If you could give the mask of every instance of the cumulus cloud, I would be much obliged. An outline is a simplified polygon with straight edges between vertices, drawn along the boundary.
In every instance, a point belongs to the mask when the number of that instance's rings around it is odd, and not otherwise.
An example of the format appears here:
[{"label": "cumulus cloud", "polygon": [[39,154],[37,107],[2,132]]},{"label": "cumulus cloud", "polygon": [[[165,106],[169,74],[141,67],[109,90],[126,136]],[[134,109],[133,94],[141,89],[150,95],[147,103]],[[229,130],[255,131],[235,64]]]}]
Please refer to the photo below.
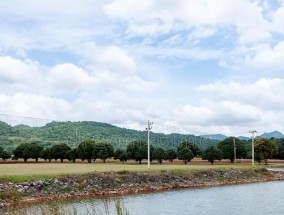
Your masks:
[{"label": "cumulus cloud", "polygon": [[53,68],[48,72],[48,76],[46,78],[48,86],[52,89],[54,93],[61,93],[65,94],[78,93],[86,88],[87,88],[93,83],[94,83],[92,79],[88,73],[81,68],[80,68],[73,64],[67,63],[66,64],[62,64],[58,65]]},{"label": "cumulus cloud", "polygon": [[26,62],[16,59],[14,59],[9,56],[3,56],[5,57],[0,57],[0,82],[3,84],[17,84],[22,83],[33,82],[33,80],[37,78],[39,72],[37,68],[34,64],[34,63],[27,61]]},{"label": "cumulus cloud", "polygon": [[[72,106],[67,102],[65,100],[53,97],[48,97],[40,95],[36,95],[23,93],[17,93],[11,96],[0,94],[0,100],[1,112],[22,116],[29,116],[41,118],[51,119],[68,119],[72,118]],[[20,122],[16,122],[17,124]]]},{"label": "cumulus cloud", "polygon": [[99,64],[100,63],[104,64],[103,65],[108,67],[115,72],[115,71],[126,72],[135,72],[137,68],[136,64],[132,58],[122,49],[116,46],[109,46],[102,50],[98,57]]},{"label": "cumulus cloud", "polygon": [[[263,132],[268,129],[273,130],[277,129],[281,130],[281,117],[284,113],[283,109],[284,103],[282,98],[284,93],[282,87],[284,83],[284,80],[279,78],[275,78],[273,79],[261,79],[253,83],[247,84],[243,84],[235,82],[225,83],[216,83],[200,86],[198,90],[201,96],[206,94],[206,98],[200,101],[203,106],[197,106],[194,108],[199,108],[200,112],[205,112],[205,116],[209,109],[212,113],[211,116],[205,121],[209,125],[213,125],[217,127],[223,126],[229,128],[227,125],[231,125],[231,133],[233,128],[240,133],[244,128],[253,127]],[[202,111],[205,105],[207,111]]]},{"label": "cumulus cloud", "polygon": [[258,107],[264,110],[279,110],[284,108],[284,103],[282,102],[282,98],[284,94],[283,86],[284,82],[284,79],[276,78],[271,79],[260,79],[253,83],[247,84],[243,84],[236,82],[224,83],[218,82],[220,83],[215,83],[198,87],[198,91],[204,95],[208,95],[208,97],[218,101],[236,101],[240,103],[247,104]]},{"label": "cumulus cloud", "polygon": [[246,58],[246,62],[248,65],[258,69],[276,70],[280,70],[284,69],[284,60],[283,62],[284,56],[284,41],[281,41],[273,47],[272,48],[269,44],[258,46],[254,48],[255,52],[256,53],[249,56]]},{"label": "cumulus cloud", "polygon": [[72,1],[63,0],[59,2],[43,0],[39,3],[35,0],[28,2],[23,0],[0,2],[0,77],[0,111],[13,114],[67,120],[90,120],[103,121],[131,127],[144,129],[144,122],[151,117],[155,122],[157,130],[163,131],[164,127],[174,121],[179,123],[186,133],[242,133],[250,126],[261,131],[281,129],[284,105],[282,101],[284,82],[282,78],[275,78],[284,67],[283,23],[284,5],[280,2],[273,7],[269,1],[253,0],[202,0],[198,1],[190,0],[165,1],[149,0]]},{"label": "cumulus cloud", "polygon": [[240,36],[240,41],[243,42],[259,41],[270,37],[270,33],[267,26],[268,24],[262,14],[262,7],[255,1],[236,0],[228,1],[224,0],[212,1],[208,0],[200,1],[190,1],[184,0],[161,2],[153,0],[139,1],[128,1],[116,0],[105,6],[106,14],[110,17],[128,21],[128,30],[131,34],[136,35],[147,34],[151,35],[178,30],[182,26],[186,28],[190,28],[205,25],[222,27],[231,25],[235,27]]}]

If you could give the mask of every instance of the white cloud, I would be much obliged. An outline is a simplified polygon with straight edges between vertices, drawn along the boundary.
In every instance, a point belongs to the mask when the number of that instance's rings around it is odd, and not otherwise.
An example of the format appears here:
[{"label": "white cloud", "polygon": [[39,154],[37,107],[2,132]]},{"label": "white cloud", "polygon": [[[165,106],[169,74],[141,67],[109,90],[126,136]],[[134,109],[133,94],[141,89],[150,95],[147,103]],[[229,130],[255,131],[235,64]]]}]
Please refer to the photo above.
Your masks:
[{"label": "white cloud", "polygon": [[[165,122],[178,121],[185,131],[193,131],[197,133],[227,133],[242,132],[251,126],[258,130],[281,129],[284,105],[282,101],[284,82],[282,78],[275,78],[284,67],[283,18],[283,6],[276,8],[271,6],[269,1],[245,0],[183,0],[169,1],[145,0],[75,1],[35,1],[14,0],[0,3],[0,78],[1,101],[0,108],[4,112],[20,115],[60,119],[104,121],[144,129],[144,123],[149,118],[155,120],[156,129],[163,129]],[[223,80],[236,80],[226,84]],[[197,87],[202,83],[214,83]],[[198,71],[205,75],[199,78]],[[251,83],[244,83],[246,79]]]},{"label": "white cloud", "polygon": [[222,0],[212,1],[208,0],[196,1],[180,0],[172,2],[170,1],[162,2],[153,0],[139,1],[132,1],[116,0],[105,6],[106,14],[113,19],[128,20],[128,30],[131,35],[143,35],[147,34],[152,35],[187,28],[189,29],[196,26],[217,26],[221,27],[228,26],[234,26],[239,34],[240,36],[239,41],[243,43],[264,40],[270,38],[270,33],[268,27],[268,23],[262,15],[262,8],[256,1],[236,0],[226,1],[228,0]]},{"label": "white cloud", "polygon": [[284,79],[276,78],[272,79],[260,79],[254,83],[248,84],[242,84],[237,82],[223,83],[216,83],[207,85],[199,86],[198,91],[205,95],[208,95],[208,97],[218,101],[235,101],[240,103],[247,104],[258,107],[264,110],[274,110],[276,111],[284,108],[284,102],[282,102],[282,98],[284,94],[284,90],[282,86],[284,85]]},{"label": "white cloud", "polygon": [[39,72],[36,66],[32,62],[28,61],[25,62],[20,60],[14,59],[8,56],[3,56],[5,57],[0,57],[0,82],[3,84],[13,84],[30,83],[34,81],[37,77]]},{"label": "white cloud", "polygon": [[224,126],[233,133],[233,128],[241,134],[241,131],[250,127],[257,129],[261,132],[269,130],[275,130],[277,129],[282,130],[281,119],[284,114],[283,107],[284,109],[284,103],[282,98],[284,93],[283,89],[284,79],[275,78],[273,79],[262,79],[250,84],[243,84],[235,82],[225,83],[217,83],[200,86],[198,90],[201,96],[207,95],[200,103],[202,105],[195,107],[201,110],[205,107],[214,113],[212,117],[206,120],[206,123],[217,127]]},{"label": "white cloud", "polygon": [[116,46],[110,46],[105,48],[104,48],[98,57],[98,62],[103,64],[104,66],[109,68],[115,72],[115,71],[122,72],[132,72],[136,71],[137,67],[136,64],[132,58],[122,49]]},{"label": "white cloud", "polygon": [[[31,116],[37,118],[51,119],[62,120],[72,119],[72,107],[69,103],[62,99],[52,97],[48,97],[40,95],[39,96],[31,94],[18,93],[11,96],[0,94],[0,109],[1,113],[5,113],[13,115],[26,116]],[[17,124],[21,123],[22,118],[20,120],[16,118],[12,118],[7,121],[13,121],[11,122]],[[31,120],[26,123],[34,125],[39,122]]]},{"label": "white cloud", "polygon": [[268,44],[255,47],[254,49],[256,53],[255,54],[251,54],[251,56],[247,56],[246,60],[246,64],[255,68],[259,69],[276,70],[280,70],[284,69],[284,41],[281,41],[273,47],[272,47]]},{"label": "white cloud", "polygon": [[283,3],[282,7],[278,8],[273,15],[273,18],[272,18],[274,26],[273,27],[276,32],[280,32],[280,33],[284,34],[284,5]]},{"label": "white cloud", "polygon": [[91,85],[93,81],[92,79],[87,72],[80,68],[75,65],[68,63],[65,64],[57,65],[49,71],[47,78],[46,76],[47,83],[53,90],[56,93],[61,93],[70,94],[73,92],[78,93]]}]

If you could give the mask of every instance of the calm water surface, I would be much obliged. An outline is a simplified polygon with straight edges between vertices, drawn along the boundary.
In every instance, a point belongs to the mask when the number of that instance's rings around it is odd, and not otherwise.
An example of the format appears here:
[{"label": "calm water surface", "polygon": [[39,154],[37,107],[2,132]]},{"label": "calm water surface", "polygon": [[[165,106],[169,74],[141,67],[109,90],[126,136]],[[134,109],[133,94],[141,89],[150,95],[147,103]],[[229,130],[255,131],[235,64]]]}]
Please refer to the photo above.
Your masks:
[{"label": "calm water surface", "polygon": [[[124,205],[128,210],[131,215],[176,215],[192,215],[196,214],[201,215],[278,215],[284,215],[284,182],[268,182],[266,183],[262,183],[242,185],[228,186],[199,189],[183,190],[146,194],[127,196],[122,198]],[[98,209],[96,214],[100,214],[100,211],[104,211],[104,204],[101,199],[94,198],[92,199],[76,202],[64,204],[63,207],[68,208],[76,208],[78,214],[85,214],[91,211],[94,206]],[[110,197],[110,214],[115,214],[113,199]]]}]

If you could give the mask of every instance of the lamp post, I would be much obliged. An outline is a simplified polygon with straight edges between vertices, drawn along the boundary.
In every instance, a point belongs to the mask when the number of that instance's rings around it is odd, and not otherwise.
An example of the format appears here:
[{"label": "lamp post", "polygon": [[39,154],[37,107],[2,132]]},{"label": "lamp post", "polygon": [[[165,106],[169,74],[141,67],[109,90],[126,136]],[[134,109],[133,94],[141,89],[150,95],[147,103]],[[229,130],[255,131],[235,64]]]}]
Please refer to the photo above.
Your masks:
[{"label": "lamp post", "polygon": [[236,165],[236,150],[235,137],[233,138],[234,146],[234,162]]},{"label": "lamp post", "polygon": [[152,128],[153,122],[150,122],[148,119],[147,128],[146,129],[148,133],[148,137],[147,141],[148,145],[148,169],[150,169],[150,131]]},{"label": "lamp post", "polygon": [[254,140],[255,136],[254,136],[256,132],[257,134],[257,131],[253,130],[255,131],[250,131],[248,132],[252,134],[252,165],[254,165]]}]

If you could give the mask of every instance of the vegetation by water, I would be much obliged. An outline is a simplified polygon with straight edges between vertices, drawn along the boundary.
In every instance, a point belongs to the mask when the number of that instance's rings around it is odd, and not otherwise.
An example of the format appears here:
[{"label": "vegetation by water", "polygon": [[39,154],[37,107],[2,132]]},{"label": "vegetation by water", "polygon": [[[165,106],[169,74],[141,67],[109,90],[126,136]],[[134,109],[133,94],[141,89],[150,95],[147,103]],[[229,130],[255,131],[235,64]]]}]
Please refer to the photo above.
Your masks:
[{"label": "vegetation by water", "polygon": [[[57,202],[42,202],[41,204],[37,204],[32,207],[23,207],[15,206],[8,208],[2,210],[2,213],[12,215],[76,215],[81,214],[75,206],[67,207],[66,206],[64,201],[59,201]],[[104,198],[106,199],[99,199],[102,207],[96,205],[89,202],[83,206],[81,205],[81,210],[84,208],[84,215],[114,215],[112,208],[113,204],[115,208],[115,215],[129,215],[127,208],[125,208],[123,201],[119,198],[110,199]]]},{"label": "vegetation by water", "polygon": [[67,199],[79,197],[90,196],[121,195],[126,194],[182,188],[214,186],[238,183],[248,183],[261,181],[278,180],[284,180],[284,172],[271,172],[262,168],[232,168],[225,169],[221,168],[191,170],[172,170],[150,171],[139,172],[126,170],[114,172],[97,172],[86,174],[73,174],[62,176],[44,178],[37,180],[30,178],[30,180],[24,181],[10,182],[12,180],[0,182],[0,205],[18,204],[18,202],[25,202],[25,198],[29,202]]}]

